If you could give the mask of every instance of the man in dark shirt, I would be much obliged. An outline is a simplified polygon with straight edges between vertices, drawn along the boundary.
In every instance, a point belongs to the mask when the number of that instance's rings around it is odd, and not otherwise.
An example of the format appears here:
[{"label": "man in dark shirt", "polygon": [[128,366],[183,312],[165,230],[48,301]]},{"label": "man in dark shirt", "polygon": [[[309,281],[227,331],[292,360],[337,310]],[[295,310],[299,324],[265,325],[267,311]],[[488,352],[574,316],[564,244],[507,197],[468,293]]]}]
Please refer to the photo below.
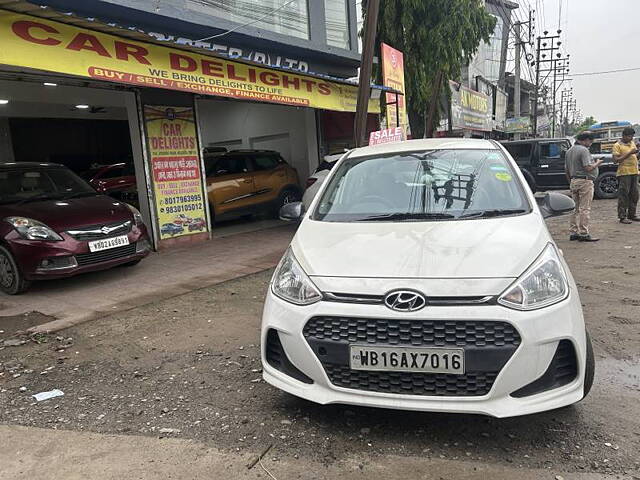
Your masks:
[{"label": "man in dark shirt", "polygon": [[575,211],[570,218],[570,240],[576,240],[586,242],[594,242],[600,240],[591,236],[589,232],[590,214],[594,191],[594,181],[598,174],[598,168],[603,160],[593,161],[589,148],[593,142],[594,138],[593,134],[589,132],[582,132],[576,136],[576,143],[566,152],[565,171],[570,183],[571,193],[576,205]]}]

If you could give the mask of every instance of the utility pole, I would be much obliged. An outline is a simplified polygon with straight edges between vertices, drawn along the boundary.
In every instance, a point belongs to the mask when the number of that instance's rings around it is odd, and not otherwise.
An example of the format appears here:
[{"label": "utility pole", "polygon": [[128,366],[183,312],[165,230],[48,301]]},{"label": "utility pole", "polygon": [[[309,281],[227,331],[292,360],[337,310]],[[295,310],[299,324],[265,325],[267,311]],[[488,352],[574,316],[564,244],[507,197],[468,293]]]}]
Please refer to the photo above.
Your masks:
[{"label": "utility pole", "polygon": [[379,0],[368,0],[367,10],[364,29],[363,50],[360,70],[358,95],[354,130],[355,134],[354,142],[356,147],[360,147],[367,144],[366,133],[368,109],[370,94],[370,86],[376,34],[379,9]]},{"label": "utility pole", "polygon": [[[521,25],[519,21],[513,25],[516,37],[515,50],[515,68],[514,91],[514,117],[519,118],[521,115]],[[515,133],[514,138],[516,140],[521,140],[521,133]]]},{"label": "utility pole", "polygon": [[[564,59],[559,51],[562,43],[559,39],[562,32],[559,28],[556,35],[548,36],[549,32],[545,31],[543,37],[538,37],[538,43],[536,65],[536,111],[541,84],[545,82],[549,75],[553,74],[553,82],[551,94],[552,100],[551,111],[552,109],[552,136],[555,136],[557,117],[556,106],[558,89],[564,82],[569,71],[569,54]],[[534,120],[534,135],[537,135],[537,111]],[[542,73],[547,73],[546,77],[541,81],[540,77]],[[540,68],[549,62],[550,67],[545,69]],[[559,82],[558,73],[561,77]]]},{"label": "utility pole", "polygon": [[538,126],[538,105],[539,101],[540,81],[540,69],[541,47],[541,43],[542,37],[537,37],[536,59],[535,63],[536,67],[535,94],[535,98],[532,115],[533,116],[532,121],[533,133],[532,131],[533,138],[537,138]]}]

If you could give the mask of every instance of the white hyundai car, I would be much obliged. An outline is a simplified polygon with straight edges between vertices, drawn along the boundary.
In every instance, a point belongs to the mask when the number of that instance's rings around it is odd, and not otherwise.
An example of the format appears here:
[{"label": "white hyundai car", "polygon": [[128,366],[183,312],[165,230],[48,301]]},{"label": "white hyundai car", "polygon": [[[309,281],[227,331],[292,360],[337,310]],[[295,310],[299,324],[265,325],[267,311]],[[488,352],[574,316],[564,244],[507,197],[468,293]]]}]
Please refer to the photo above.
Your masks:
[{"label": "white hyundai car", "polygon": [[461,139],[426,139],[362,148],[351,151],[335,166],[307,212],[301,203],[285,205],[281,217],[301,221],[296,235],[273,275],[264,309],[262,327],[263,378],[274,387],[319,404],[336,403],[421,411],[477,413],[501,417],[529,414],[570,405],[585,397],[593,384],[594,359],[576,286],[568,267],[546,227],[544,217],[570,212],[575,206],[570,198],[553,192],[538,200],[529,190],[519,168],[503,147],[494,141]]}]

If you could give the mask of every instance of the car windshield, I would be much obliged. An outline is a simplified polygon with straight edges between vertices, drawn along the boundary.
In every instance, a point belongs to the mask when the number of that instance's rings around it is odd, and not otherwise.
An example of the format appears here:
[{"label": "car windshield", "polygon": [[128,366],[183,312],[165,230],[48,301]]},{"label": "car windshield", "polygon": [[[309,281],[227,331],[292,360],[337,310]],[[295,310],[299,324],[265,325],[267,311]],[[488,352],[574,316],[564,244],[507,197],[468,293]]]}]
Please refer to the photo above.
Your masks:
[{"label": "car windshield", "polygon": [[504,155],[498,150],[473,150],[451,149],[399,153],[385,156],[346,158],[335,172],[312,217],[317,220],[342,222],[363,221],[428,221],[454,219],[467,219],[522,214],[530,211],[530,206],[521,184]]},{"label": "car windshield", "polygon": [[96,191],[85,182],[68,169],[62,168],[21,168],[13,170],[0,170],[0,203],[4,204],[11,203],[25,203],[31,201],[54,199],[65,199],[96,195]]}]

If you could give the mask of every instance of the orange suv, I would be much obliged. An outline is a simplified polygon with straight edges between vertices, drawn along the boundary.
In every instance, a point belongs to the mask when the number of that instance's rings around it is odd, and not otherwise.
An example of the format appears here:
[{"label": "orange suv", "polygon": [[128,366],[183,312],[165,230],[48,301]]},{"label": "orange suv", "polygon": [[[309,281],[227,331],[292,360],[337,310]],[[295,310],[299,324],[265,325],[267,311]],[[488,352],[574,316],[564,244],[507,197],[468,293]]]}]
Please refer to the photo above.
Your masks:
[{"label": "orange suv", "polygon": [[294,201],[299,201],[301,194],[296,170],[287,164],[278,152],[265,150],[236,150],[228,152],[213,151],[205,149],[204,155],[207,180],[207,193],[213,219],[218,220],[230,217],[249,215],[265,211],[272,213],[276,216],[281,206]]}]

